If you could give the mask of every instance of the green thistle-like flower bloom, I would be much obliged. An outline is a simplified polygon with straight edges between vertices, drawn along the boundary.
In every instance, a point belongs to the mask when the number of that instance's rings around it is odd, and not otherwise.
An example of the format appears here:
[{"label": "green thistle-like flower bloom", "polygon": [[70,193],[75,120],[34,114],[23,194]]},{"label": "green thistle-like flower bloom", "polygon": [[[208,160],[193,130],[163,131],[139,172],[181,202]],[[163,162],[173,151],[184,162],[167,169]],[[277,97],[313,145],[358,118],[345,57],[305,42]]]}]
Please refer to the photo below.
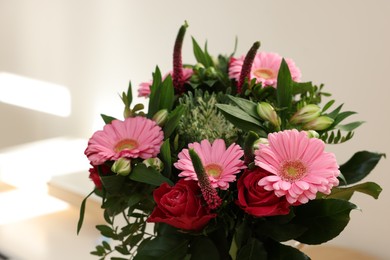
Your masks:
[{"label": "green thistle-like flower bloom", "polygon": [[178,128],[178,132],[186,143],[199,142],[205,138],[211,142],[218,138],[224,139],[227,144],[234,142],[237,138],[238,129],[228,121],[224,117],[215,105],[222,102],[224,98],[224,94],[219,94],[204,92],[197,90],[194,94],[190,92],[180,99],[180,103],[185,106],[186,111],[179,124]]}]

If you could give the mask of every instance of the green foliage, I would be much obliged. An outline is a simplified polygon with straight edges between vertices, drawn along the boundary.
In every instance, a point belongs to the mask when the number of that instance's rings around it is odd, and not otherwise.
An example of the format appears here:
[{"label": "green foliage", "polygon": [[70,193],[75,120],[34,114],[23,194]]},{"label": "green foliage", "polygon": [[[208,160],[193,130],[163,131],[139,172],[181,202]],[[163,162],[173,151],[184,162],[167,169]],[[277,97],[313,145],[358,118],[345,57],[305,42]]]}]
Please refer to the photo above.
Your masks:
[{"label": "green foliage", "polygon": [[361,151],[354,154],[347,162],[340,166],[340,171],[344,177],[347,185],[356,183],[366,177],[375,167],[381,158],[386,156],[382,153],[375,153],[367,151]]}]

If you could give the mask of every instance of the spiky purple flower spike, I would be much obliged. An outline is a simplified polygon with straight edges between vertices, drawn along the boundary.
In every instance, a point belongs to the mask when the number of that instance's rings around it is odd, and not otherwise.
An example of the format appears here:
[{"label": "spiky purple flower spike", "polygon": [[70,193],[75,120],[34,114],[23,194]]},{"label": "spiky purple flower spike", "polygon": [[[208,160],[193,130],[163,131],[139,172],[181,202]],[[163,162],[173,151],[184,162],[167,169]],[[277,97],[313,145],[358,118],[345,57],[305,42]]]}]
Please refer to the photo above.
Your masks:
[{"label": "spiky purple flower spike", "polygon": [[218,196],[217,191],[213,188],[211,184],[208,176],[205,171],[202,163],[201,160],[193,148],[189,149],[189,154],[198,178],[198,182],[202,192],[203,197],[207,203],[210,209],[215,209],[219,207],[222,203],[222,199]]},{"label": "spiky purple flower spike", "polygon": [[241,71],[239,79],[237,86],[237,93],[239,93],[240,94],[242,90],[242,86],[244,83],[246,78],[248,78],[249,79],[252,66],[256,53],[260,46],[260,42],[258,41],[253,44],[253,45],[250,49],[245,57]]},{"label": "spiky purple flower spike", "polygon": [[186,30],[188,26],[187,22],[185,20],[185,23],[180,28],[175,42],[173,56],[173,72],[172,76],[173,80],[173,85],[176,92],[176,93],[180,94],[184,92],[185,91],[184,86],[183,74],[182,57],[182,46]]}]

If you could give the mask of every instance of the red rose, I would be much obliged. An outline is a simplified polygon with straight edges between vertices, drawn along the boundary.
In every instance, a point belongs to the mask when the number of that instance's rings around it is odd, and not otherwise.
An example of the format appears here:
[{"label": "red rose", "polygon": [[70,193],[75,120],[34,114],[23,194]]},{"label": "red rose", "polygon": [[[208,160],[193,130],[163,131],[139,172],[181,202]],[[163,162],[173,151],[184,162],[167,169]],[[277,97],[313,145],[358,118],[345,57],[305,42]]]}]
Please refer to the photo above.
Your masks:
[{"label": "red rose", "polygon": [[98,172],[98,168],[99,166],[103,174],[108,174],[111,172],[109,167],[103,164],[104,165],[95,166],[91,164],[92,166],[93,167],[89,169],[89,177],[94,183],[96,188],[100,190],[101,188],[102,190],[102,184],[101,179]]},{"label": "red rose", "polygon": [[290,205],[284,197],[277,197],[273,191],[266,191],[263,187],[258,185],[259,180],[270,174],[261,168],[257,168],[253,170],[246,170],[243,174],[239,179],[237,183],[238,193],[238,200],[236,201],[237,205],[241,208],[247,213],[251,215],[259,217],[280,215],[284,215],[289,213],[290,209]]},{"label": "red rose", "polygon": [[205,227],[210,220],[211,219],[216,217],[216,214],[212,214],[202,198],[201,191],[196,181],[186,181],[182,179],[172,187],[165,183],[163,184],[153,192],[154,199],[157,204],[151,215],[147,220],[149,222],[162,222],[181,229],[187,230],[198,231]]}]

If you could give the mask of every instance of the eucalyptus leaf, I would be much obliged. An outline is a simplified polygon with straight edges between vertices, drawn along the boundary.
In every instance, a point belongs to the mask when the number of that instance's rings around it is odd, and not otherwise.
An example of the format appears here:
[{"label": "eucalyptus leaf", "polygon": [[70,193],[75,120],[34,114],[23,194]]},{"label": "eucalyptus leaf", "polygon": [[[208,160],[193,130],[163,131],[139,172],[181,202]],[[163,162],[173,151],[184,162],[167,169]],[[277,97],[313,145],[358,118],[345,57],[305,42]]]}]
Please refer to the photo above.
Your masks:
[{"label": "eucalyptus leaf", "polygon": [[352,156],[347,162],[340,166],[340,171],[343,175],[347,182],[347,184],[353,184],[361,180],[367,176],[375,167],[381,158],[386,155],[382,153],[375,153],[367,151],[359,151]]}]

